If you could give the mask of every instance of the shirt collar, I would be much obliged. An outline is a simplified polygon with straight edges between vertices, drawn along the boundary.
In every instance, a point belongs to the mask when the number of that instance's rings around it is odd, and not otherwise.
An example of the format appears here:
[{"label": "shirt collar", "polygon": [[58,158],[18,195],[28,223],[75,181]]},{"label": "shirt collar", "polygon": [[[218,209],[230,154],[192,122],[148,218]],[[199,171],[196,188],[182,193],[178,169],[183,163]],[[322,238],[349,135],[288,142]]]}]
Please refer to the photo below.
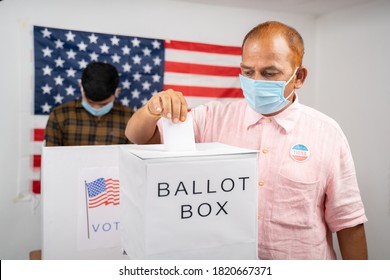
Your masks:
[{"label": "shirt collar", "polygon": [[301,113],[301,105],[298,99],[298,95],[296,95],[294,102],[286,109],[278,114],[270,117],[264,116],[261,114],[257,113],[253,110],[246,104],[244,123],[247,128],[258,123],[263,119],[270,119],[274,120],[277,124],[283,128],[286,134],[290,133],[294,128],[298,120]]}]

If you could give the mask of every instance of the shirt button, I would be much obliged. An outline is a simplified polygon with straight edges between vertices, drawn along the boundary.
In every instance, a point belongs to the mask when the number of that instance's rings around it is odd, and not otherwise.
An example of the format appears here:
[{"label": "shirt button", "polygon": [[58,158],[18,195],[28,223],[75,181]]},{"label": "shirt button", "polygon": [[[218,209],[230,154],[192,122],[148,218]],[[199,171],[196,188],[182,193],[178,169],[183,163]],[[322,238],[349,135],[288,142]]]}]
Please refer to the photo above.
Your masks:
[{"label": "shirt button", "polygon": [[269,152],[269,149],[267,148],[263,148],[262,150],[262,154],[263,153],[265,154]]},{"label": "shirt button", "polygon": [[259,188],[260,187],[264,186],[264,181],[263,180],[259,180],[258,183]]},{"label": "shirt button", "polygon": [[272,119],[271,118],[267,118],[266,121],[266,122],[271,123],[272,121]]}]

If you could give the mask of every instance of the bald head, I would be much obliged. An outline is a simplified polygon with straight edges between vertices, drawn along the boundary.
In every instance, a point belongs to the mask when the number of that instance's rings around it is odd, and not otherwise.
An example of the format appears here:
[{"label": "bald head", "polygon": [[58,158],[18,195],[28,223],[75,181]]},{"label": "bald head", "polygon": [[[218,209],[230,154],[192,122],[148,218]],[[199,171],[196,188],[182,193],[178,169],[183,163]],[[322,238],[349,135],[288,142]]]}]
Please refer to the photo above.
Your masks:
[{"label": "bald head", "polygon": [[293,28],[289,26],[279,22],[275,21],[269,21],[258,25],[251,30],[245,37],[243,41],[242,48],[244,50],[245,43],[249,40],[273,40],[278,37],[283,38],[286,42],[291,51],[292,55],[291,62],[293,67],[298,67],[302,65],[302,63],[304,52],[304,43],[302,38],[300,34]]}]

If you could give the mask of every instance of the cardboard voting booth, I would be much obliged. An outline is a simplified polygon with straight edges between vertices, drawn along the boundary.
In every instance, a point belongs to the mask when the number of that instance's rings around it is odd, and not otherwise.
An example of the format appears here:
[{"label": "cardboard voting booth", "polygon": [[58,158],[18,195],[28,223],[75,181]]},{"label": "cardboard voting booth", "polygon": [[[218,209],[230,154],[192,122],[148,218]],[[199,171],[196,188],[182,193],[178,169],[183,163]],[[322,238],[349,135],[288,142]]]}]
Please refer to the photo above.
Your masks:
[{"label": "cardboard voting booth", "polygon": [[216,143],[196,144],[196,151],[166,152],[163,145],[143,145],[121,146],[119,156],[119,171],[121,183],[121,229],[122,245],[130,259],[257,259],[257,178],[258,174],[257,163],[257,152]]},{"label": "cardboard voting booth", "polygon": [[112,146],[85,146],[63,147],[43,147],[42,152],[41,186],[42,200],[42,259],[128,259],[123,255],[120,240],[120,212],[118,158],[119,148],[116,144]]}]

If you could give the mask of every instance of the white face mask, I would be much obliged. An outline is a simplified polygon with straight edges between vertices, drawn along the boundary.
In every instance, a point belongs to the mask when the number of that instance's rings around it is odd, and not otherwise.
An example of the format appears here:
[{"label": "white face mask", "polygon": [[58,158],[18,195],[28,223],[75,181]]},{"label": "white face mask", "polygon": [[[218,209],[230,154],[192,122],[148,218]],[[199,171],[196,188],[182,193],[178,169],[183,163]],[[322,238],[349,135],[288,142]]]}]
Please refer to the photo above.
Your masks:
[{"label": "white face mask", "polygon": [[241,84],[245,99],[251,108],[258,113],[263,114],[271,114],[279,111],[286,107],[289,102],[288,100],[292,95],[296,91],[294,90],[289,94],[287,98],[284,97],[284,91],[286,86],[292,79],[295,75],[298,69],[298,66],[292,75],[287,82],[283,81],[256,80],[245,77],[240,74],[239,76]]}]

